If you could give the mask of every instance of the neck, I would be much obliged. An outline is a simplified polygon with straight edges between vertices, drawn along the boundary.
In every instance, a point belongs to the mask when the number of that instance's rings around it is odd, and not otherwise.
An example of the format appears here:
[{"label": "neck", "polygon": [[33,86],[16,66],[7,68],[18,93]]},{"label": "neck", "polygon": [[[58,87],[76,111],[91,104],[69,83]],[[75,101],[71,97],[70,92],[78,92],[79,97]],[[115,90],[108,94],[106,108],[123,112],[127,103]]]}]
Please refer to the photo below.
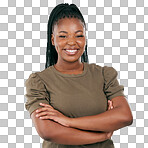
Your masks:
[{"label": "neck", "polygon": [[71,71],[82,70],[83,65],[82,62],[78,61],[73,62],[69,63],[71,62],[60,62],[56,61],[58,62],[54,65],[58,70],[63,71]]}]

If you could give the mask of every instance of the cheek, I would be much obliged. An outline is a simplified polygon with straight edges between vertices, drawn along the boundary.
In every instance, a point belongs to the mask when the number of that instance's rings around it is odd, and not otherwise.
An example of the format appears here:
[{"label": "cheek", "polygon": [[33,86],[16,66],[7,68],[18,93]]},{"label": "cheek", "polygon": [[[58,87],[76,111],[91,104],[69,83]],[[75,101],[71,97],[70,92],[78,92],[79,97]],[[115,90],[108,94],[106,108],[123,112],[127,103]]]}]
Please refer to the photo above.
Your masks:
[{"label": "cheek", "polygon": [[85,46],[86,42],[86,40],[84,39],[80,39],[82,40],[77,40],[77,42],[79,45],[80,46],[83,48]]},{"label": "cheek", "polygon": [[65,46],[66,42],[65,40],[57,39],[56,42],[56,47],[61,48],[63,48]]}]

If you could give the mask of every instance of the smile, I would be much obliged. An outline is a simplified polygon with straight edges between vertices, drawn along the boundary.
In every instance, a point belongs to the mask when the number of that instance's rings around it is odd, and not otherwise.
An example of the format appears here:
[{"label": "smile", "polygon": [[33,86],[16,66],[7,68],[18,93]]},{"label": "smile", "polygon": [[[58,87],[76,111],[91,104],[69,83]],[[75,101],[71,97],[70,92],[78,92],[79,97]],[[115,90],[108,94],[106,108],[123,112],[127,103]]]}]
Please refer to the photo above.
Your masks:
[{"label": "smile", "polygon": [[66,49],[64,50],[67,55],[73,55],[77,54],[78,50],[79,49],[71,50]]}]

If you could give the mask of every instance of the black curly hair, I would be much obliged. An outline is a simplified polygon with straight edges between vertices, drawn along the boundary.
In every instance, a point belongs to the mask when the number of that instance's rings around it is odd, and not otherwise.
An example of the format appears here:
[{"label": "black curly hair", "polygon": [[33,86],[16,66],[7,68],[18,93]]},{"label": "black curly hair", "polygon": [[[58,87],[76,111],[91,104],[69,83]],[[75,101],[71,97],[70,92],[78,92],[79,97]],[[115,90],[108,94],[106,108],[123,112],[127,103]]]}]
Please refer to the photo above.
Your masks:
[{"label": "black curly hair", "polygon": [[[77,18],[81,20],[86,30],[86,26],[85,21],[80,11],[76,5],[74,4],[63,3],[61,4],[60,4],[55,7],[50,14],[48,22],[47,39],[46,57],[46,61],[45,68],[49,68],[48,67],[53,65],[57,63],[58,56],[57,52],[55,48],[52,44],[51,39],[51,35],[53,31],[53,28],[56,23],[59,19],[67,17],[68,18],[72,17]],[[87,44],[86,42],[85,50],[82,56],[81,57],[81,62],[85,62],[87,63],[89,62],[87,52]]]}]

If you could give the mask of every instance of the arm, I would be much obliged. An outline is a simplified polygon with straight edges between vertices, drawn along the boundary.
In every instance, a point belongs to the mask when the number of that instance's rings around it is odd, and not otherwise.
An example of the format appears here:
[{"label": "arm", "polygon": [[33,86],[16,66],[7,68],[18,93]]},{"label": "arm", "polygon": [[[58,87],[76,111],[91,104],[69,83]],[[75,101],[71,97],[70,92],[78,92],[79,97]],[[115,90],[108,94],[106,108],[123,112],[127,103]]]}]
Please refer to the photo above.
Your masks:
[{"label": "arm", "polygon": [[65,127],[53,121],[49,120],[42,120],[36,117],[37,112],[36,114],[35,110],[31,115],[32,120],[39,135],[39,136],[45,140],[54,142],[59,144],[72,145],[81,145],[90,144],[98,142],[104,141],[110,138],[112,134],[112,132],[108,133],[90,132],[76,129],[72,128]]},{"label": "arm", "polygon": [[132,114],[128,104],[126,100],[123,96],[118,96],[120,97],[116,97],[111,100],[113,104],[113,109],[107,111],[103,113],[97,115],[81,117],[77,118],[72,118],[70,123],[70,127],[74,127],[80,129],[87,130],[98,131],[102,131],[106,132],[109,131],[114,131],[121,128],[132,124],[133,120]]}]

